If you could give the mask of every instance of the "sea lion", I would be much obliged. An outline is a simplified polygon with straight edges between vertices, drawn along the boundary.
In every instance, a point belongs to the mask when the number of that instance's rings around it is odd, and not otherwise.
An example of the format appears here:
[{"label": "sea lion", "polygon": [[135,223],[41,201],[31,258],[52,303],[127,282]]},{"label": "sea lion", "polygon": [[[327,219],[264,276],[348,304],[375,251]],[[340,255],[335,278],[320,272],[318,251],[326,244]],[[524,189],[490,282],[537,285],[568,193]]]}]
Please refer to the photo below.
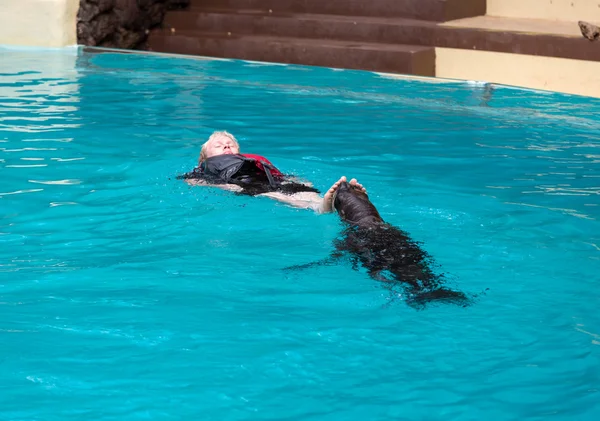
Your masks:
[{"label": "sea lion", "polygon": [[406,302],[413,307],[420,308],[431,302],[444,302],[467,306],[471,300],[466,294],[443,287],[443,275],[436,275],[431,268],[432,259],[407,233],[384,221],[366,193],[343,181],[333,196],[333,206],[346,226],[341,236],[334,243],[336,250],[329,258],[317,263],[292,267],[297,269],[322,264],[329,264],[345,255],[349,255],[356,269],[359,262],[367,271],[371,278],[392,285],[401,285],[405,293]]}]

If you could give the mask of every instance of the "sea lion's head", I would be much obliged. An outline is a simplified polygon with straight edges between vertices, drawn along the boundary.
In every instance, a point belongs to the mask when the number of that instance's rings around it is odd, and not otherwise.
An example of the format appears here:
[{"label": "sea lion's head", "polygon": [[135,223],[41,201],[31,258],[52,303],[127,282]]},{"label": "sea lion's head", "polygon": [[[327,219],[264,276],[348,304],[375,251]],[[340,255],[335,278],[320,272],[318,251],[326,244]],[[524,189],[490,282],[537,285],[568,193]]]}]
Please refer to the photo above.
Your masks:
[{"label": "sea lion's head", "polygon": [[370,201],[366,193],[358,188],[351,185],[347,182],[342,182],[334,193],[333,202],[333,206],[343,220],[353,225],[361,226],[382,223],[383,221],[376,208]]}]

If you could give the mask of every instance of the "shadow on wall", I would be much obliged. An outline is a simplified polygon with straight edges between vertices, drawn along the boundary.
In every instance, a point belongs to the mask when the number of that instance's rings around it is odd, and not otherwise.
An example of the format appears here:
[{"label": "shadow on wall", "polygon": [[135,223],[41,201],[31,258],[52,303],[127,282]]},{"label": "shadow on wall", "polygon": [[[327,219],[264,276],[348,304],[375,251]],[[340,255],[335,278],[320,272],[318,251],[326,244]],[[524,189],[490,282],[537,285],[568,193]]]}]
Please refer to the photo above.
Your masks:
[{"label": "shadow on wall", "polygon": [[162,23],[165,14],[167,10],[189,7],[190,0],[80,0],[80,6],[77,17],[77,36],[78,44],[89,46],[100,46],[110,48],[137,49],[141,47],[147,38],[150,29]]}]

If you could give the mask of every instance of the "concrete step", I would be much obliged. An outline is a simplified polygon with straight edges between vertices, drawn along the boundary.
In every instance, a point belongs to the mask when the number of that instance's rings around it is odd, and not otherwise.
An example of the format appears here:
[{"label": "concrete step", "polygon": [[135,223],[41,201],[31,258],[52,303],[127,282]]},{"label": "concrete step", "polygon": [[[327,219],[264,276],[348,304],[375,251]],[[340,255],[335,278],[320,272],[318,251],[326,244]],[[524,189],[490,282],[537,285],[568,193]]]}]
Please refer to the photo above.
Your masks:
[{"label": "concrete step", "polygon": [[365,16],[400,17],[443,22],[456,19],[486,14],[486,0],[191,0],[191,10],[200,11],[212,8],[219,8],[232,10],[251,9],[267,12],[296,14],[301,13],[342,15],[347,16]]},{"label": "concrete step", "polygon": [[402,18],[345,16],[321,14],[294,14],[248,9],[235,10],[206,8],[202,11],[194,10],[171,12],[166,16],[163,27],[189,31],[231,33],[235,35],[256,35],[366,42],[373,43],[418,45],[500,52],[600,61],[600,48],[577,34],[579,30],[576,24],[550,21],[498,18],[484,16],[457,20],[441,24],[435,22]]},{"label": "concrete step", "polygon": [[151,51],[217,57],[231,58],[270,62],[368,70],[427,76],[435,76],[435,48],[423,46],[357,42],[273,36],[200,32],[196,31],[174,31],[165,29],[153,31],[149,37],[147,49]]},{"label": "concrete step", "polygon": [[414,28],[436,28],[436,22],[404,18],[364,17],[321,14],[296,13],[292,14],[275,12],[271,13],[255,9],[241,9],[237,10],[219,9],[205,9],[201,11],[191,10],[171,12],[164,18],[163,27],[179,30],[190,30],[272,35],[291,36],[311,38],[361,40],[367,42],[377,42],[402,43],[398,36],[409,36]]},{"label": "concrete step", "polygon": [[[489,16],[479,16],[439,24],[447,44],[439,38],[436,45],[441,47],[469,49],[469,41],[473,42],[472,50],[485,51],[560,58],[600,62],[600,49],[596,43],[591,42],[583,37],[576,22],[538,19],[497,17]],[[465,45],[450,42],[453,37],[461,37]]]}]

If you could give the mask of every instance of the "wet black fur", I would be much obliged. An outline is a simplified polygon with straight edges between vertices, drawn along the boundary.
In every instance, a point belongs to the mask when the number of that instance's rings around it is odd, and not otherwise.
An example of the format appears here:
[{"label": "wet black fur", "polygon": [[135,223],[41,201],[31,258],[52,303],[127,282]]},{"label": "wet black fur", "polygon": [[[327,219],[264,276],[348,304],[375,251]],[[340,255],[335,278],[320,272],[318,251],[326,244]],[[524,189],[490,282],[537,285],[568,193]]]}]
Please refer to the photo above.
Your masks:
[{"label": "wet black fur", "polygon": [[[390,285],[401,285],[407,304],[420,309],[430,302],[444,302],[467,306],[471,301],[464,293],[445,288],[443,284],[443,275],[435,274],[431,268],[432,259],[407,233],[383,221],[378,211],[363,192],[345,182],[340,185],[335,195],[333,205],[346,226],[340,238],[335,241],[336,252],[328,259],[317,264],[328,263],[346,254],[364,267],[372,278]],[[316,264],[311,264],[294,267],[299,268],[312,266]]]}]

